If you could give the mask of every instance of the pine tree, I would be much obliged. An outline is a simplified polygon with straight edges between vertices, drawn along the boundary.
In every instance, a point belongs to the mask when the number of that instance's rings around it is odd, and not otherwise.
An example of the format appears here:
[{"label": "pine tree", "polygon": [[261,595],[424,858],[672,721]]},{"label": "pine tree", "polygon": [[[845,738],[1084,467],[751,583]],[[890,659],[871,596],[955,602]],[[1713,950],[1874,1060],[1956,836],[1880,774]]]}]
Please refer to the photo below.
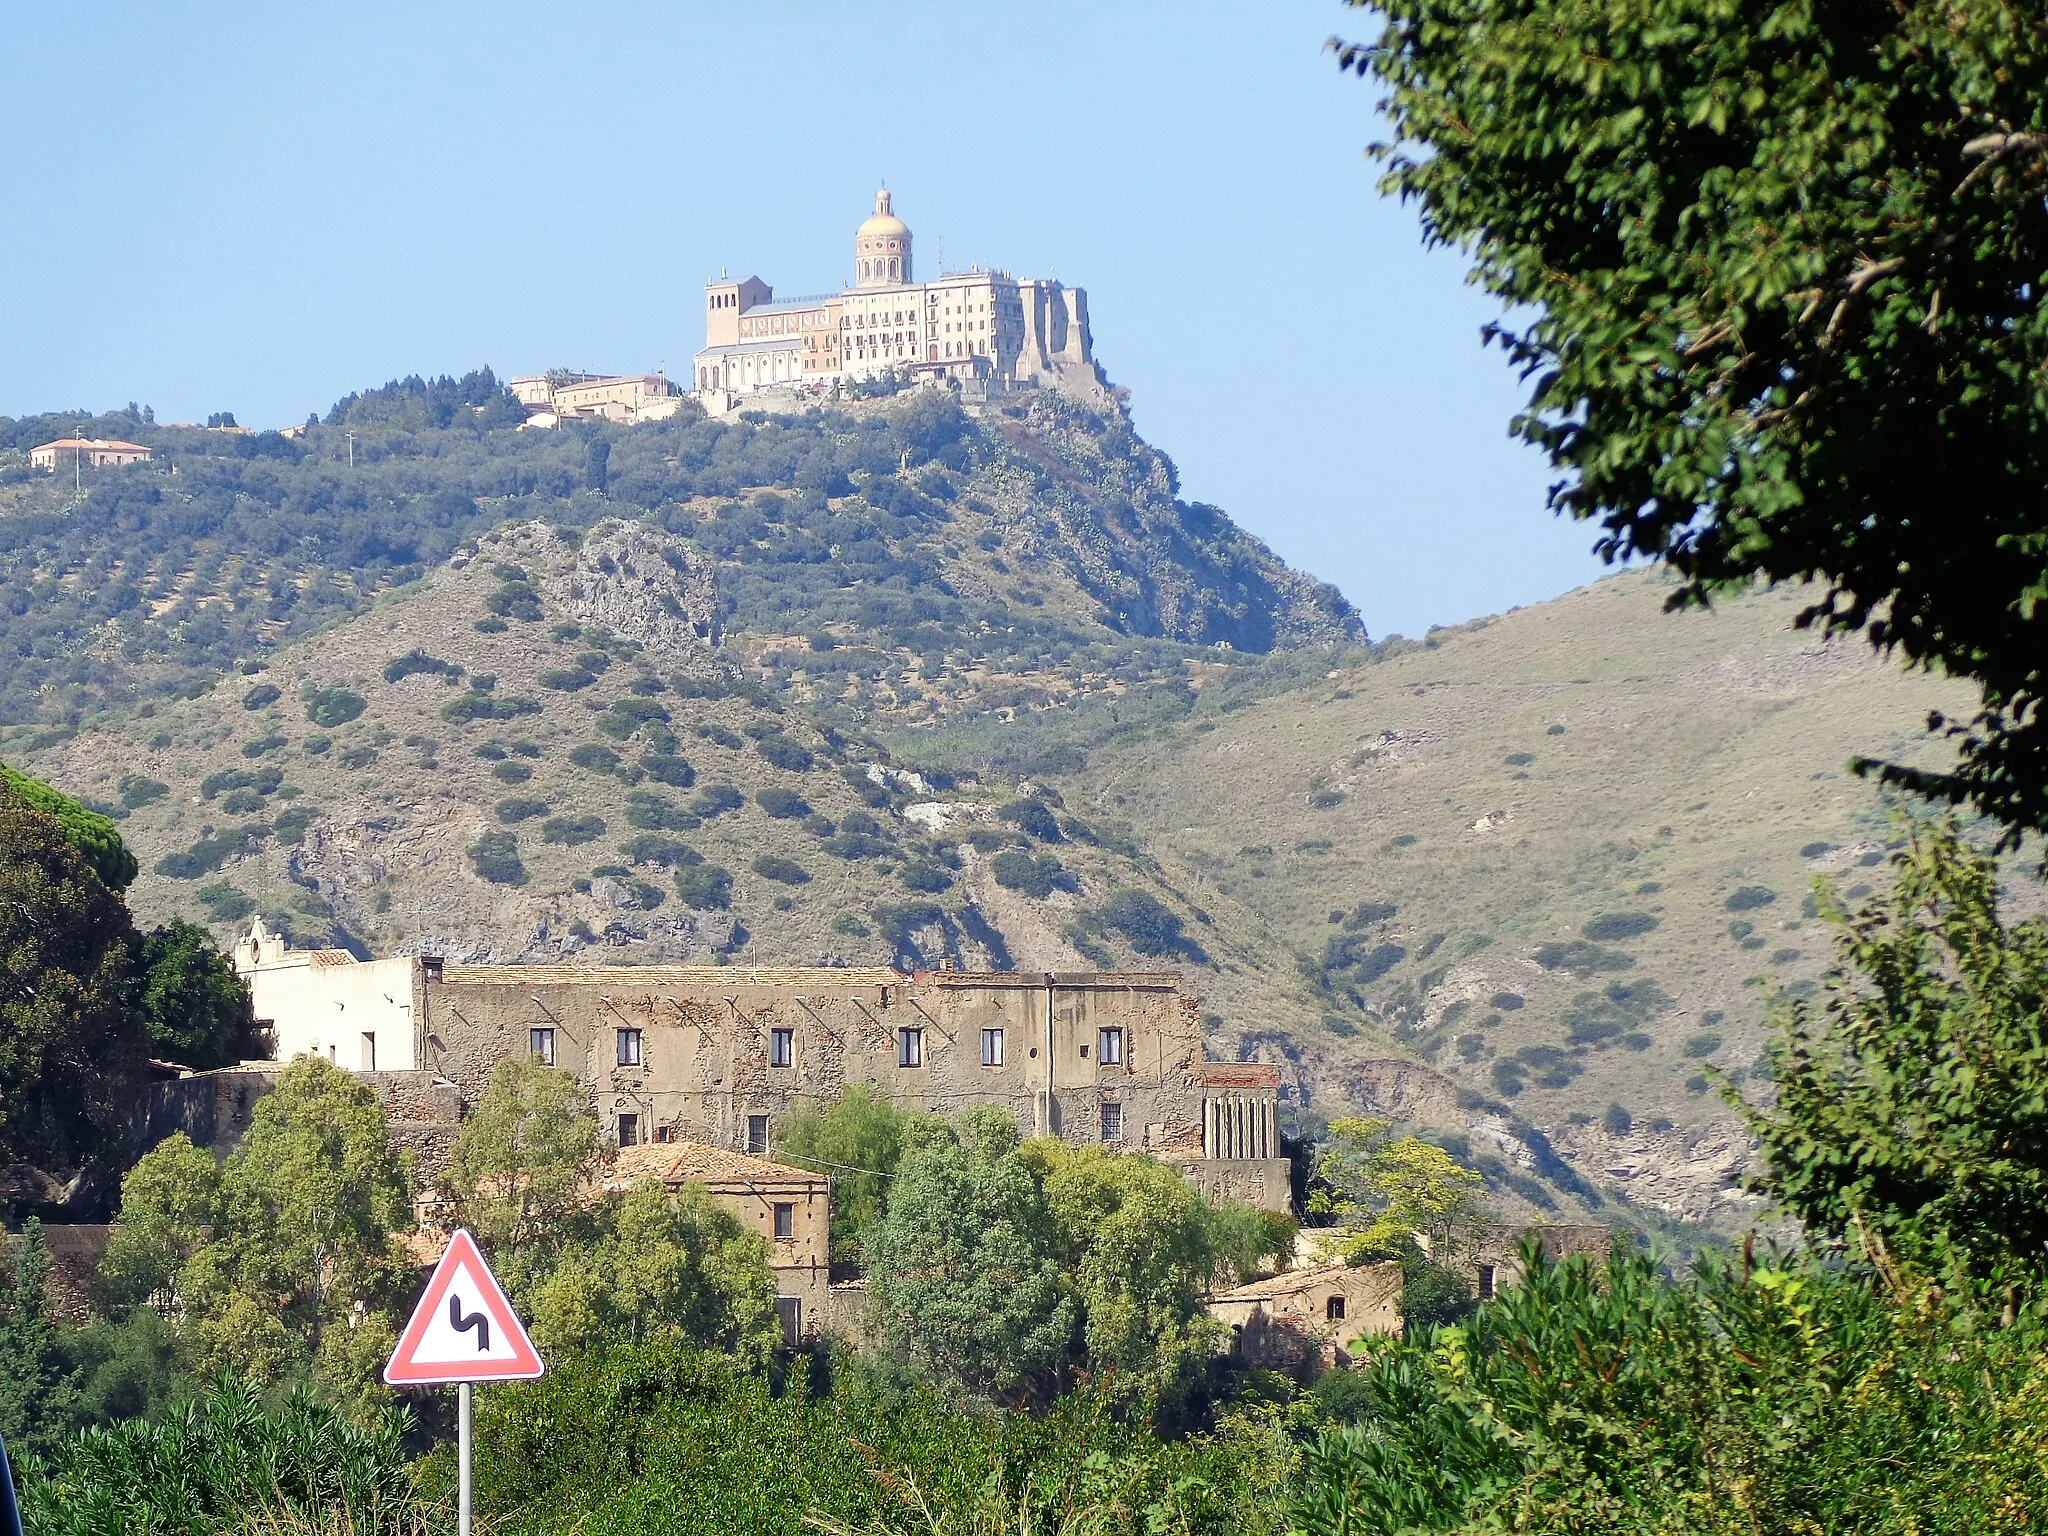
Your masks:
[{"label": "pine tree", "polygon": [[12,1450],[47,1453],[66,1430],[71,1383],[64,1363],[48,1292],[49,1252],[38,1221],[32,1218],[26,1225],[15,1255],[9,1284],[0,1294],[0,1360],[7,1364],[0,1372],[0,1430]]}]

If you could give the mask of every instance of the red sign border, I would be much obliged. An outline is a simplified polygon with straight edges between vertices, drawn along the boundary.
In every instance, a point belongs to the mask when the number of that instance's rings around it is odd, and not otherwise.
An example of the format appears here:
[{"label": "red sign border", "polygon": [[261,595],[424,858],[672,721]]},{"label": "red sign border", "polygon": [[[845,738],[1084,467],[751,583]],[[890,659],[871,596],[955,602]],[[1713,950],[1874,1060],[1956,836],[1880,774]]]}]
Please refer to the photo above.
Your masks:
[{"label": "red sign border", "polygon": [[[382,1373],[388,1385],[404,1387],[454,1385],[466,1382],[532,1380],[544,1374],[545,1365],[468,1229],[457,1229],[454,1234]],[[481,1300],[501,1334],[514,1342],[514,1359],[500,1363],[485,1362],[478,1370],[449,1364],[426,1365],[412,1360],[460,1267],[466,1261],[488,1288]]]}]

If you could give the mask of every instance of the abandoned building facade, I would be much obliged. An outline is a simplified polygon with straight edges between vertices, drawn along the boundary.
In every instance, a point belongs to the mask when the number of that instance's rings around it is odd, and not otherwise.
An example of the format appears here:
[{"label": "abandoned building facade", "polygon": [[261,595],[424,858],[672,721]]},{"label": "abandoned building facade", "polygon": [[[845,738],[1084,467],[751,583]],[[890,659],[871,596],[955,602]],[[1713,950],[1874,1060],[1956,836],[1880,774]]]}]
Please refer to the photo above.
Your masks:
[{"label": "abandoned building facade", "polygon": [[[1283,1212],[1289,1208],[1289,1172],[1277,1125],[1278,1069],[1264,1063],[1211,1063],[1204,1054],[1199,1001],[1177,972],[996,973],[941,970],[910,975],[887,968],[620,967],[450,964],[431,957],[363,963],[336,951],[307,966],[269,936],[239,953],[280,1061],[308,1050],[374,1078],[390,1103],[407,1068],[440,1091],[403,1097],[475,1103],[501,1060],[527,1054],[571,1073],[587,1086],[605,1138],[623,1147],[695,1142],[760,1157],[770,1152],[774,1125],[800,1101],[828,1102],[863,1082],[900,1107],[949,1116],[989,1103],[1010,1109],[1024,1133],[1150,1153],[1179,1167],[1202,1190]],[[429,1176],[446,1156],[427,1139],[418,1148]],[[376,986],[358,985],[357,973],[375,970]],[[455,1119],[434,1119],[451,1137]]]}]

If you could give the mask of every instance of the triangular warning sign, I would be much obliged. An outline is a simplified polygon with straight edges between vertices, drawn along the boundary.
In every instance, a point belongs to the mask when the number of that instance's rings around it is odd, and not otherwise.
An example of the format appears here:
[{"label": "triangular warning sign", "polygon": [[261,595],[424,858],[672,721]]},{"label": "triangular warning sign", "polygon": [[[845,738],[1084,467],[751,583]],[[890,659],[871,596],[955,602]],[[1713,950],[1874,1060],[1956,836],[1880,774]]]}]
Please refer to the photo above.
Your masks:
[{"label": "triangular warning sign", "polygon": [[468,1230],[458,1229],[437,1266],[383,1373],[386,1383],[397,1386],[441,1385],[477,1381],[534,1379],[544,1373],[542,1361]]}]

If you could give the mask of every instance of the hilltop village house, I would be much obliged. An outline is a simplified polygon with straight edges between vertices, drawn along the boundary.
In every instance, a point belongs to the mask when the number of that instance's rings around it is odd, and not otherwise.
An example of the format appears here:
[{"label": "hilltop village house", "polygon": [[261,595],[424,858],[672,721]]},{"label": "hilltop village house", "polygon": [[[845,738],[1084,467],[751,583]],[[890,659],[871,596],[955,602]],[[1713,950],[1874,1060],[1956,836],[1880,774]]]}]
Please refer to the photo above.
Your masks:
[{"label": "hilltop village house", "polygon": [[257,920],[234,954],[280,1062],[307,1052],[371,1077],[417,1145],[429,1174],[441,1166],[462,1105],[476,1102],[500,1060],[526,1053],[571,1072],[586,1085],[604,1133],[622,1148],[695,1142],[757,1156],[769,1152],[774,1124],[797,1101],[828,1101],[864,1081],[904,1107],[950,1116],[982,1103],[1009,1107],[1026,1133],[1149,1152],[1180,1167],[1199,1188],[1284,1212],[1290,1181],[1277,1125],[1278,1069],[1263,1063],[1217,1063],[1205,1059],[1198,1001],[1177,973],[1006,973],[696,966],[460,965],[425,956],[362,962],[340,950],[296,951]]},{"label": "hilltop village house", "polygon": [[703,396],[829,386],[895,372],[933,381],[955,380],[987,386],[1041,385],[1089,396],[1107,389],[1093,356],[1085,291],[1048,279],[1018,278],[1003,270],[976,267],[916,282],[912,232],[893,212],[891,195],[878,191],[873,214],[856,229],[854,282],[838,293],[777,300],[771,286],[756,276],[722,277],[706,285],[706,345],[693,359],[696,393]]},{"label": "hilltop village house", "polygon": [[66,462],[95,468],[114,467],[149,462],[152,450],[145,446],[123,441],[66,437],[34,447],[29,451],[31,468],[53,472]]}]

